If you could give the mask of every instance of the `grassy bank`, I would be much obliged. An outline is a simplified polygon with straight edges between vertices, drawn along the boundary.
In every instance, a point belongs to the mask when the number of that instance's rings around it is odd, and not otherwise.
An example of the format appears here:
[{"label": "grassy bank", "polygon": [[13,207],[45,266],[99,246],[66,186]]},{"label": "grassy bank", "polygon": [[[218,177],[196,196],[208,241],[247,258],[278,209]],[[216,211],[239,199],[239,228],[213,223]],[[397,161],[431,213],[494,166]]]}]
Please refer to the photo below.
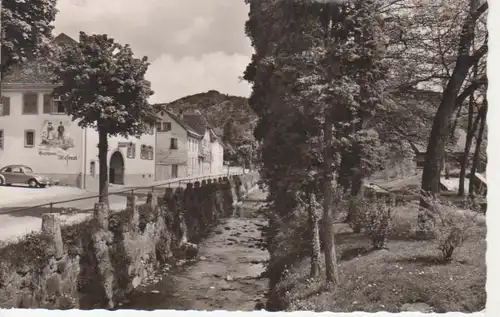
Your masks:
[{"label": "grassy bank", "polygon": [[486,249],[486,226],[484,222],[472,223],[469,238],[464,245],[455,251],[454,260],[450,263],[443,263],[440,259],[440,253],[436,241],[417,241],[413,230],[417,215],[417,209],[410,204],[400,208],[394,220],[395,229],[389,240],[388,250],[372,251],[370,240],[363,234],[356,234],[345,224],[336,224],[336,241],[341,283],[334,291],[322,291],[322,282],[309,279],[310,262],[307,257],[288,268],[283,278],[271,290],[272,296],[280,299],[281,309],[292,310],[330,311],[338,312],[361,311],[375,312],[380,311],[398,312],[405,303],[425,303],[433,308],[434,312],[447,312],[451,311],[472,312],[481,310],[485,307],[486,295],[485,287],[486,277],[485,253]]}]

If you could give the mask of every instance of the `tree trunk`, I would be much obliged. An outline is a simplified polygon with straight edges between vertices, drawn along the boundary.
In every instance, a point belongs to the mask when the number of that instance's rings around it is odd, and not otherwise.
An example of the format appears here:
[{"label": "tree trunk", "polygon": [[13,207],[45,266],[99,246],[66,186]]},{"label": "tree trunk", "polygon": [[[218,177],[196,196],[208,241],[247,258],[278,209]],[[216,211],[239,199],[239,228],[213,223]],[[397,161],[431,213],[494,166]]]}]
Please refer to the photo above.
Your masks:
[{"label": "tree trunk", "polygon": [[[464,152],[461,158],[460,164],[461,166],[459,178],[459,183],[458,196],[464,197],[465,193],[465,179],[467,167],[468,160],[473,138],[476,132],[480,118],[479,112],[474,121],[473,120],[474,109],[473,106],[473,97],[471,94],[469,102],[468,127]],[[471,180],[473,179],[469,179],[469,187]]]},{"label": "tree trunk", "polygon": [[[456,64],[452,74],[443,93],[442,100],[434,119],[427,149],[422,178],[422,191],[434,194],[439,193],[440,173],[442,169],[442,163],[445,150],[445,143],[449,133],[451,118],[456,108],[457,97],[470,68],[486,53],[487,47],[483,45],[472,57],[469,53],[474,35],[474,29],[476,22],[480,15],[486,11],[487,7],[487,3],[483,4],[478,10],[474,10],[474,6],[475,0],[471,0],[471,9],[468,17],[462,28]],[[425,201],[421,199],[421,206],[427,207]]]},{"label": "tree trunk", "polygon": [[108,166],[107,162],[108,150],[108,136],[107,132],[103,129],[99,128],[98,134],[99,134],[98,154],[99,162],[99,202],[103,202],[109,205],[108,188]]},{"label": "tree trunk", "polygon": [[319,273],[320,269],[320,256],[321,250],[319,228],[319,219],[317,209],[317,204],[316,199],[314,193],[309,193],[309,197],[308,206],[311,234],[311,269],[310,273],[311,277],[317,277]]},{"label": "tree trunk", "polygon": [[332,186],[332,167],[333,163],[332,142],[332,132],[333,134],[331,115],[327,113],[325,120],[324,136],[325,140],[324,163],[324,168],[323,172],[324,180],[323,215],[323,236],[326,272],[326,284],[327,288],[337,285],[339,280],[338,275],[337,263],[333,227],[333,217],[331,209],[333,189]]},{"label": "tree trunk", "polygon": [[478,115],[481,121],[477,138],[476,146],[473,161],[471,168],[469,186],[469,196],[474,197],[474,191],[475,187],[473,184],[474,176],[477,170],[480,160],[480,153],[482,141],[486,123],[487,104],[485,99],[485,104],[480,110]]},{"label": "tree trunk", "polygon": [[443,165],[442,165],[444,169],[445,175],[445,179],[449,180],[448,179],[450,178],[450,174],[448,160],[446,150],[443,157]]}]

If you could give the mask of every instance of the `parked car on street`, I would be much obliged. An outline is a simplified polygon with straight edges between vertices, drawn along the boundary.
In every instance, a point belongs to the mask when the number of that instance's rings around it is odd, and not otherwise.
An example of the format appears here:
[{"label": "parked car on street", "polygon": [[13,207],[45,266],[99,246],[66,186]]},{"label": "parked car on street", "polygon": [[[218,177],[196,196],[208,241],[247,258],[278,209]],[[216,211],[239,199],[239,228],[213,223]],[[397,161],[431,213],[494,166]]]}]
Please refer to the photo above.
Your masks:
[{"label": "parked car on street", "polygon": [[44,187],[50,184],[50,180],[46,177],[39,175],[35,174],[31,168],[27,166],[23,165],[9,165],[0,169],[0,185],[24,184],[28,184],[30,188],[31,187]]}]

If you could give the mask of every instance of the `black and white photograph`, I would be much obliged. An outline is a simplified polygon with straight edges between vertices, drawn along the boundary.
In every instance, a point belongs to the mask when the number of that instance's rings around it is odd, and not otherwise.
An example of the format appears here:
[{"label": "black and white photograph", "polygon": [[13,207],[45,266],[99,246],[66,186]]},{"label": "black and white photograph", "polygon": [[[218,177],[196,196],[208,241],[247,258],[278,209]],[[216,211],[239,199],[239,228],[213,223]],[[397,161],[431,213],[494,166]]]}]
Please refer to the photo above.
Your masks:
[{"label": "black and white photograph", "polygon": [[487,228],[494,226],[488,207],[495,195],[491,188],[493,145],[488,148],[494,101],[494,52],[493,3],[483,0],[0,0],[0,316],[22,316],[40,309],[66,316],[76,309],[99,315],[114,311],[138,313],[165,311],[295,312],[488,313],[495,296],[491,292],[495,242]]}]

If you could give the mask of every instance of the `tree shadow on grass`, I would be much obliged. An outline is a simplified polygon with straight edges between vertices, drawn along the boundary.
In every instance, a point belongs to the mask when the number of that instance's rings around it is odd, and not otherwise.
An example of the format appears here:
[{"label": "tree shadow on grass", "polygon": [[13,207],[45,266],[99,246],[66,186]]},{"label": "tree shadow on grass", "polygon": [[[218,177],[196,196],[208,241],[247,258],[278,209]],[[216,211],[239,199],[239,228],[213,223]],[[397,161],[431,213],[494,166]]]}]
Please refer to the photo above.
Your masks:
[{"label": "tree shadow on grass", "polygon": [[[424,266],[434,266],[447,265],[454,262],[445,261],[440,257],[436,255],[424,255],[422,256],[417,256],[406,258],[393,259],[386,261],[390,263],[409,264],[418,264]],[[459,264],[461,262],[455,261]],[[464,261],[462,264],[465,263]]]},{"label": "tree shadow on grass", "polygon": [[406,241],[410,242],[417,241],[421,241],[424,239],[423,238],[418,236],[416,233],[410,232],[395,232],[391,234],[390,235],[388,238],[390,241]]},{"label": "tree shadow on grass", "polygon": [[347,249],[342,251],[340,257],[340,261],[348,261],[361,256],[367,255],[375,251],[375,249],[366,247],[354,247],[356,248]]}]

